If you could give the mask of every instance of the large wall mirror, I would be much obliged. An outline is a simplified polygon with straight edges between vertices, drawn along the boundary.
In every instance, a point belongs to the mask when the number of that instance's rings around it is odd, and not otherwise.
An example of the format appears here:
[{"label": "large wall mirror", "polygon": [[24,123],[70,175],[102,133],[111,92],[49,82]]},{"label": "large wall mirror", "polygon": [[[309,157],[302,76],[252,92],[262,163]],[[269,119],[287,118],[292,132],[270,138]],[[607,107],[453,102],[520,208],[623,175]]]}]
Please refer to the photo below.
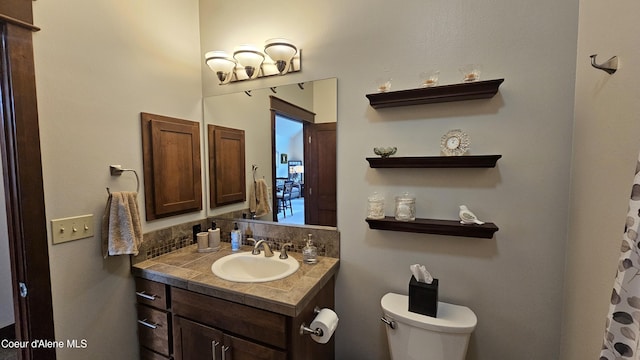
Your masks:
[{"label": "large wall mirror", "polygon": [[[213,217],[229,213],[243,214],[256,220],[273,221],[286,224],[336,226],[336,136],[337,114],[337,78],[331,78],[262,89],[203,98],[205,129],[209,124],[243,130],[245,135],[245,174],[247,193],[247,201],[219,207],[208,205],[208,215]],[[268,201],[270,211],[254,217],[248,209],[254,209],[251,196],[255,198],[253,202]],[[252,191],[252,186],[263,181],[266,195],[260,197],[261,191]],[[210,189],[212,179],[208,178],[206,189]],[[207,159],[207,167],[212,166]]]}]

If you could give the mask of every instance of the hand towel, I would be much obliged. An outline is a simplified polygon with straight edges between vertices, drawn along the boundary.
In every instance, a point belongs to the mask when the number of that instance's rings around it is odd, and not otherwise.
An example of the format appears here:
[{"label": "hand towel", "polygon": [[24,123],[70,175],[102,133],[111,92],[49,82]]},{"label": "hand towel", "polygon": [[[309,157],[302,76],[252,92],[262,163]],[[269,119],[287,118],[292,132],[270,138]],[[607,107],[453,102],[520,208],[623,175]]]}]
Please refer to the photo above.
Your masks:
[{"label": "hand towel", "polygon": [[109,196],[103,217],[102,228],[102,249],[104,257],[116,255],[123,255],[128,254],[137,255],[139,247],[143,239],[136,192],[113,192]]},{"label": "hand towel", "polygon": [[250,211],[255,214],[256,217],[260,217],[268,214],[271,210],[269,198],[267,182],[263,179],[257,179],[250,188],[249,205]]}]

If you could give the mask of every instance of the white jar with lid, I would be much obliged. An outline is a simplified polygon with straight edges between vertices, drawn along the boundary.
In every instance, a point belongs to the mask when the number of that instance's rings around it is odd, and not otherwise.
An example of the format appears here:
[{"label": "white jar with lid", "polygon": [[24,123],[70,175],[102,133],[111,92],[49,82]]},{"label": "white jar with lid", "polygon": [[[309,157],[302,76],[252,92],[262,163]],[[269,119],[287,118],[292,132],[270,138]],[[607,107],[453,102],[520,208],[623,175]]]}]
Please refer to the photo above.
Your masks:
[{"label": "white jar with lid", "polygon": [[370,196],[368,197],[367,218],[372,219],[381,219],[385,217],[384,210],[384,196],[376,192],[375,192]]},{"label": "white jar with lid", "polygon": [[414,221],[416,212],[415,207],[415,197],[410,195],[407,191],[400,196],[396,196],[395,213],[395,219],[399,221]]}]

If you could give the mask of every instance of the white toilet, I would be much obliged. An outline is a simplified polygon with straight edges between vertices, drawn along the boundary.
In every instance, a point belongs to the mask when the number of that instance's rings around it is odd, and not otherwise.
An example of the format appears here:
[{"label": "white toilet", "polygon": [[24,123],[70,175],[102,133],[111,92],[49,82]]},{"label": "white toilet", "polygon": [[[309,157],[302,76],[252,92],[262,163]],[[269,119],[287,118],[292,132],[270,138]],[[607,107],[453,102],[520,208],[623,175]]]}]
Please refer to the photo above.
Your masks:
[{"label": "white toilet", "polygon": [[408,311],[408,296],[392,293],[388,293],[381,298],[381,305],[384,315],[383,321],[388,325],[386,331],[391,355],[391,359],[402,360],[464,360],[470,336],[477,323],[477,318],[473,311],[467,307],[440,302],[438,304],[437,317],[431,317]]}]

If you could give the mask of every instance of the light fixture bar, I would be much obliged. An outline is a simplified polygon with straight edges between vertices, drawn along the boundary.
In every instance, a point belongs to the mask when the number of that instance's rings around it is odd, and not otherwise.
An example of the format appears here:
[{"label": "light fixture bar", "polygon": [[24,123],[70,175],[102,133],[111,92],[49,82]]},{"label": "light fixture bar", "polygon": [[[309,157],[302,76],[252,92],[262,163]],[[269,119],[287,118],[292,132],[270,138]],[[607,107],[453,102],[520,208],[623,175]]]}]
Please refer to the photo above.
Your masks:
[{"label": "light fixture bar", "polygon": [[[222,51],[210,51],[205,54],[205,61],[210,68],[215,73],[220,85],[236,82],[277,75],[285,75],[289,73],[297,72],[301,71],[301,54],[302,50],[297,48],[291,41],[280,38],[276,38],[265,41],[264,53],[254,46],[248,45],[242,45],[237,47],[234,51],[232,57]],[[271,54],[274,58],[268,55]]]}]

